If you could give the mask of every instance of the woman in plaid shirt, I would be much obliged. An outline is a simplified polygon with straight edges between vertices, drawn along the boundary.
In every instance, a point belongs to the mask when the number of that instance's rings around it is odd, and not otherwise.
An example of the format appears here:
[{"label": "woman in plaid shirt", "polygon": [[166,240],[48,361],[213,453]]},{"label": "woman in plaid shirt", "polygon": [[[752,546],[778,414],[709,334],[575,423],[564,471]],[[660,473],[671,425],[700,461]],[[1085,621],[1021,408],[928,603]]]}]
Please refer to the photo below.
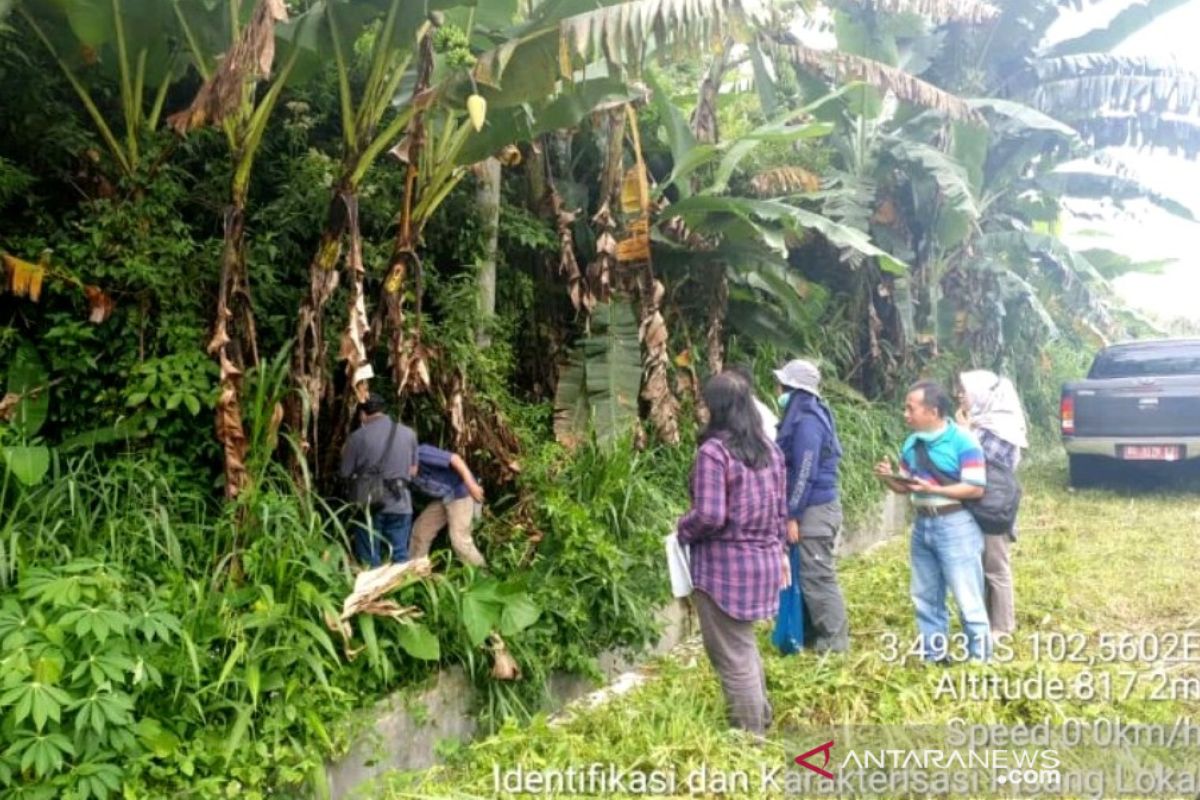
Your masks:
[{"label": "woman in plaid shirt", "polygon": [[[985,369],[960,373],[958,387],[959,421],[967,425],[979,440],[987,462],[1004,466],[1014,473],[1020,461],[1022,448],[1028,448],[1027,422],[1015,387],[1011,381]],[[1014,592],[1009,548],[1016,537],[1015,528],[1005,533],[985,535],[983,561],[985,584],[985,602],[992,633],[1013,633],[1016,627]]]},{"label": "woman in plaid shirt", "polygon": [[777,447],[765,438],[747,381],[733,373],[725,372],[710,379],[702,393],[711,418],[702,438],[691,480],[692,507],[678,522],[678,542],[690,546],[694,604],[698,612],[705,649],[721,682],[733,725],[761,735],[772,722],[772,709],[766,696],[765,677],[752,622],[773,617],[777,613],[779,589],[788,578],[786,563],[786,479],[783,457]]}]

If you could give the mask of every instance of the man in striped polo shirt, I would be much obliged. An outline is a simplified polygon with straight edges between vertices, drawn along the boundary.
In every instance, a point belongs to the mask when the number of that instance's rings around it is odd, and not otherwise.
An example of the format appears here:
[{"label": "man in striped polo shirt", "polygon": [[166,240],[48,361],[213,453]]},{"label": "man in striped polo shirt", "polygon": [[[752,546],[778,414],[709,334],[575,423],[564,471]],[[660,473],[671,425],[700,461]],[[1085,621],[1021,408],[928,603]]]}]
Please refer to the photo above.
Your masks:
[{"label": "man in striped polo shirt", "polygon": [[[963,503],[983,496],[986,481],[986,460],[976,436],[953,422],[953,404],[948,393],[938,383],[923,381],[911,386],[905,400],[905,421],[913,432],[903,446],[898,480],[888,459],[875,467],[892,491],[909,495],[916,515],[911,544],[911,590],[924,659],[932,661],[966,657],[985,660],[990,656],[991,638],[985,603],[982,558],[984,546],[983,533]],[[951,590],[960,609],[965,640],[950,640],[945,590]]]}]

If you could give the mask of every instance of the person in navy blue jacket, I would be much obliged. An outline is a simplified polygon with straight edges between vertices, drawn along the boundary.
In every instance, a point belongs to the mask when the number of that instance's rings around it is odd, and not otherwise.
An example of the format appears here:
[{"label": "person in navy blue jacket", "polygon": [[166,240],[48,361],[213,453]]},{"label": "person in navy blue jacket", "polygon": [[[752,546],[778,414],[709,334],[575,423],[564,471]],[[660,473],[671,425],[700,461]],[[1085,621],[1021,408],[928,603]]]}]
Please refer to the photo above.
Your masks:
[{"label": "person in navy blue jacket", "polygon": [[486,567],[486,561],[477,548],[472,535],[472,526],[476,513],[476,504],[483,504],[484,491],[465,462],[459,455],[428,444],[420,444],[417,450],[418,470],[412,481],[412,486],[432,500],[413,523],[412,540],[409,551],[410,557],[415,559],[427,556],[433,541],[443,527],[448,528],[450,543],[453,550],[464,562],[479,567]]},{"label": "person in navy blue jacket", "polygon": [[781,389],[780,401],[782,418],[775,441],[784,454],[787,473],[788,540],[800,547],[800,574],[806,621],[805,645],[818,650],[847,651],[849,644],[849,627],[843,596],[837,579],[834,548],[843,520],[838,481],[838,467],[842,452],[831,410],[820,397],[820,371],[813,363],[797,358],[774,372]]}]

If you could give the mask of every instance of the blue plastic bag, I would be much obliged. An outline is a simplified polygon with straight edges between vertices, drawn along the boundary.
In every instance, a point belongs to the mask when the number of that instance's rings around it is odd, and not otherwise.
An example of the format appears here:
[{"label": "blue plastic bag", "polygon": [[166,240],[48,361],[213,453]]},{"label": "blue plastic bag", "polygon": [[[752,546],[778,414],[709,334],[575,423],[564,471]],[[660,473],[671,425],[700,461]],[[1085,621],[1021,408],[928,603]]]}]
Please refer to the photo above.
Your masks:
[{"label": "blue plastic bag", "polygon": [[798,543],[789,546],[789,555],[791,582],[789,587],[781,589],[779,609],[775,627],[771,637],[771,642],[782,654],[789,655],[800,651],[804,644],[804,615],[803,600],[800,588],[800,556]]}]

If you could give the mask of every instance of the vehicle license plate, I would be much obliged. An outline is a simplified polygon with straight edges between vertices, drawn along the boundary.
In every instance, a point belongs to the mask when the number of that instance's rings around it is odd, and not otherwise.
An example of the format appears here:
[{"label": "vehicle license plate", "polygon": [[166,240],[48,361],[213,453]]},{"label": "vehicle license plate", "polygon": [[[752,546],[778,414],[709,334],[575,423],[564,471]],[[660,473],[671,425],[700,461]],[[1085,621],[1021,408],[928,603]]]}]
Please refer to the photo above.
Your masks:
[{"label": "vehicle license plate", "polygon": [[1180,461],[1182,447],[1175,445],[1134,445],[1122,447],[1122,459],[1127,460],[1168,461]]}]

